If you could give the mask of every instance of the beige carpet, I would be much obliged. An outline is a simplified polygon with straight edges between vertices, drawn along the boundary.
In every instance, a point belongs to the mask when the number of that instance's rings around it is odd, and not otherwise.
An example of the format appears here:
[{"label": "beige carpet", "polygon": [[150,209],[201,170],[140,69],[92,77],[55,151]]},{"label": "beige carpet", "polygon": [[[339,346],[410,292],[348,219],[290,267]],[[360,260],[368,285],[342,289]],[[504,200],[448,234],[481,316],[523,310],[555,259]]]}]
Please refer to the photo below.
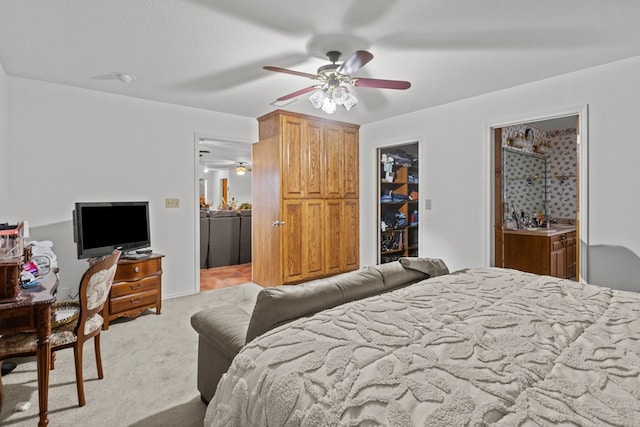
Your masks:
[{"label": "beige carpet", "polygon": [[[85,344],[84,365],[86,406],[78,408],[72,348],[57,352],[55,369],[50,373],[49,402],[49,426],[136,426],[140,427],[173,426],[201,426],[206,408],[197,390],[197,335],[190,325],[190,316],[200,309],[224,302],[238,302],[247,298],[244,292],[244,285],[231,287],[163,301],[162,314],[157,316],[151,309],[137,319],[120,319],[111,324],[109,330],[102,332],[102,355],[105,378],[98,381],[92,342]],[[17,369],[2,378],[5,395],[0,420],[1,426],[36,426],[38,421],[37,380],[35,358],[14,359],[19,363]],[[29,401],[31,405],[26,412],[15,411],[16,403]]]}]

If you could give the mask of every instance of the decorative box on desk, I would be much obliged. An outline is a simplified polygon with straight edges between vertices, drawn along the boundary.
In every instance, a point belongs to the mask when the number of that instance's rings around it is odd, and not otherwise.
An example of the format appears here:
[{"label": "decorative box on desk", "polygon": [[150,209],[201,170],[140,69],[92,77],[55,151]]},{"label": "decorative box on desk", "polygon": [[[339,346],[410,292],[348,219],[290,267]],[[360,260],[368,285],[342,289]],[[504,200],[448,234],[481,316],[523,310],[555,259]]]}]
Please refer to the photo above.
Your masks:
[{"label": "decorative box on desk", "polygon": [[120,259],[118,265],[109,297],[109,301],[105,306],[103,314],[105,330],[109,328],[109,322],[119,317],[137,317],[147,309],[155,308],[156,314],[161,314],[162,292],[161,294],[162,261],[163,255],[153,253],[149,257],[138,259]]},{"label": "decorative box on desk", "polygon": [[17,301],[19,297],[19,290],[21,258],[12,258],[14,259],[0,260],[0,303]]},{"label": "decorative box on desk", "polygon": [[0,302],[12,302],[17,300],[19,296],[19,287],[23,250],[23,223],[15,225],[2,224],[0,228]]}]

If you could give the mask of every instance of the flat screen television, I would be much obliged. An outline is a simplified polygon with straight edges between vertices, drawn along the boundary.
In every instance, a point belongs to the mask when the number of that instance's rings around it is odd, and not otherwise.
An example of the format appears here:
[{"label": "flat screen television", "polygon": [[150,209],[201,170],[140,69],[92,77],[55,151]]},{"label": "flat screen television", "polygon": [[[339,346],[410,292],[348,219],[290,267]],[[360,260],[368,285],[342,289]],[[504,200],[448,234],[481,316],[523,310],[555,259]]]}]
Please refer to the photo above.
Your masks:
[{"label": "flat screen television", "polygon": [[124,252],[150,246],[149,203],[144,201],[137,202],[76,202],[73,214],[74,242],[76,242],[78,259],[98,257],[111,254],[114,249],[118,249]]}]

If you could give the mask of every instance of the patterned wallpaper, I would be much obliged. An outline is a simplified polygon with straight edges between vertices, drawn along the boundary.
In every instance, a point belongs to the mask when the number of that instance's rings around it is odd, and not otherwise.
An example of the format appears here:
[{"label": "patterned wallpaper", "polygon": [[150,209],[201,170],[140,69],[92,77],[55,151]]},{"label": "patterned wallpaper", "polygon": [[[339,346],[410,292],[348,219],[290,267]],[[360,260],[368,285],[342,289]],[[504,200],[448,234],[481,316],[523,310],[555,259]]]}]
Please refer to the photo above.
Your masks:
[{"label": "patterned wallpaper", "polygon": [[[526,215],[543,210],[547,216],[554,218],[576,218],[577,181],[576,177],[577,163],[576,145],[577,137],[576,129],[567,129],[549,132],[527,125],[518,125],[503,128],[502,139],[502,147],[508,147],[515,152],[528,153],[530,155],[519,155],[511,153],[504,158],[510,161],[505,167],[504,201],[506,205],[505,216],[510,216],[512,203],[517,212],[525,211]],[[542,141],[548,142],[548,148],[543,156],[546,160],[546,173],[538,173],[539,178],[544,175],[544,179],[528,179],[536,176],[536,172],[543,167],[536,164],[541,160],[534,160],[541,155],[534,154],[534,145],[538,145]],[[521,148],[512,147],[508,143],[508,138],[515,138],[519,132],[523,136],[527,128],[532,129],[533,139],[522,144]],[[545,189],[547,200],[546,207],[544,201]]]},{"label": "patterned wallpaper", "polygon": [[529,217],[545,211],[546,172],[546,159],[542,156],[537,154],[505,150],[504,154],[505,166],[503,173],[504,181],[504,187],[505,217],[510,218],[513,211],[519,216],[522,211]]},{"label": "patterned wallpaper", "polygon": [[550,178],[548,181],[549,195],[549,208],[551,217],[576,218],[577,212],[577,180],[576,176],[577,168],[577,133],[576,129],[563,129],[565,130],[554,131],[549,133],[549,139],[551,143],[551,152],[548,158],[548,164]]}]

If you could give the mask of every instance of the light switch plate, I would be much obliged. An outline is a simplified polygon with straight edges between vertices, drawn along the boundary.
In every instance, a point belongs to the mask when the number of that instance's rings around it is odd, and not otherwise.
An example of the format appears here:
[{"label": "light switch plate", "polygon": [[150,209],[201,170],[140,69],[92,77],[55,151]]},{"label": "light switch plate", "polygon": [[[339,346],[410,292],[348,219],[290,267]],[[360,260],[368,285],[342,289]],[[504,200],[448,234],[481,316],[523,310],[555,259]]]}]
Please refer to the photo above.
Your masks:
[{"label": "light switch plate", "polygon": [[427,210],[431,210],[432,206],[432,202],[431,199],[425,199],[424,202],[424,209]]},{"label": "light switch plate", "polygon": [[165,201],[165,207],[168,208],[179,208],[180,206],[180,199],[176,198],[166,198]]}]

